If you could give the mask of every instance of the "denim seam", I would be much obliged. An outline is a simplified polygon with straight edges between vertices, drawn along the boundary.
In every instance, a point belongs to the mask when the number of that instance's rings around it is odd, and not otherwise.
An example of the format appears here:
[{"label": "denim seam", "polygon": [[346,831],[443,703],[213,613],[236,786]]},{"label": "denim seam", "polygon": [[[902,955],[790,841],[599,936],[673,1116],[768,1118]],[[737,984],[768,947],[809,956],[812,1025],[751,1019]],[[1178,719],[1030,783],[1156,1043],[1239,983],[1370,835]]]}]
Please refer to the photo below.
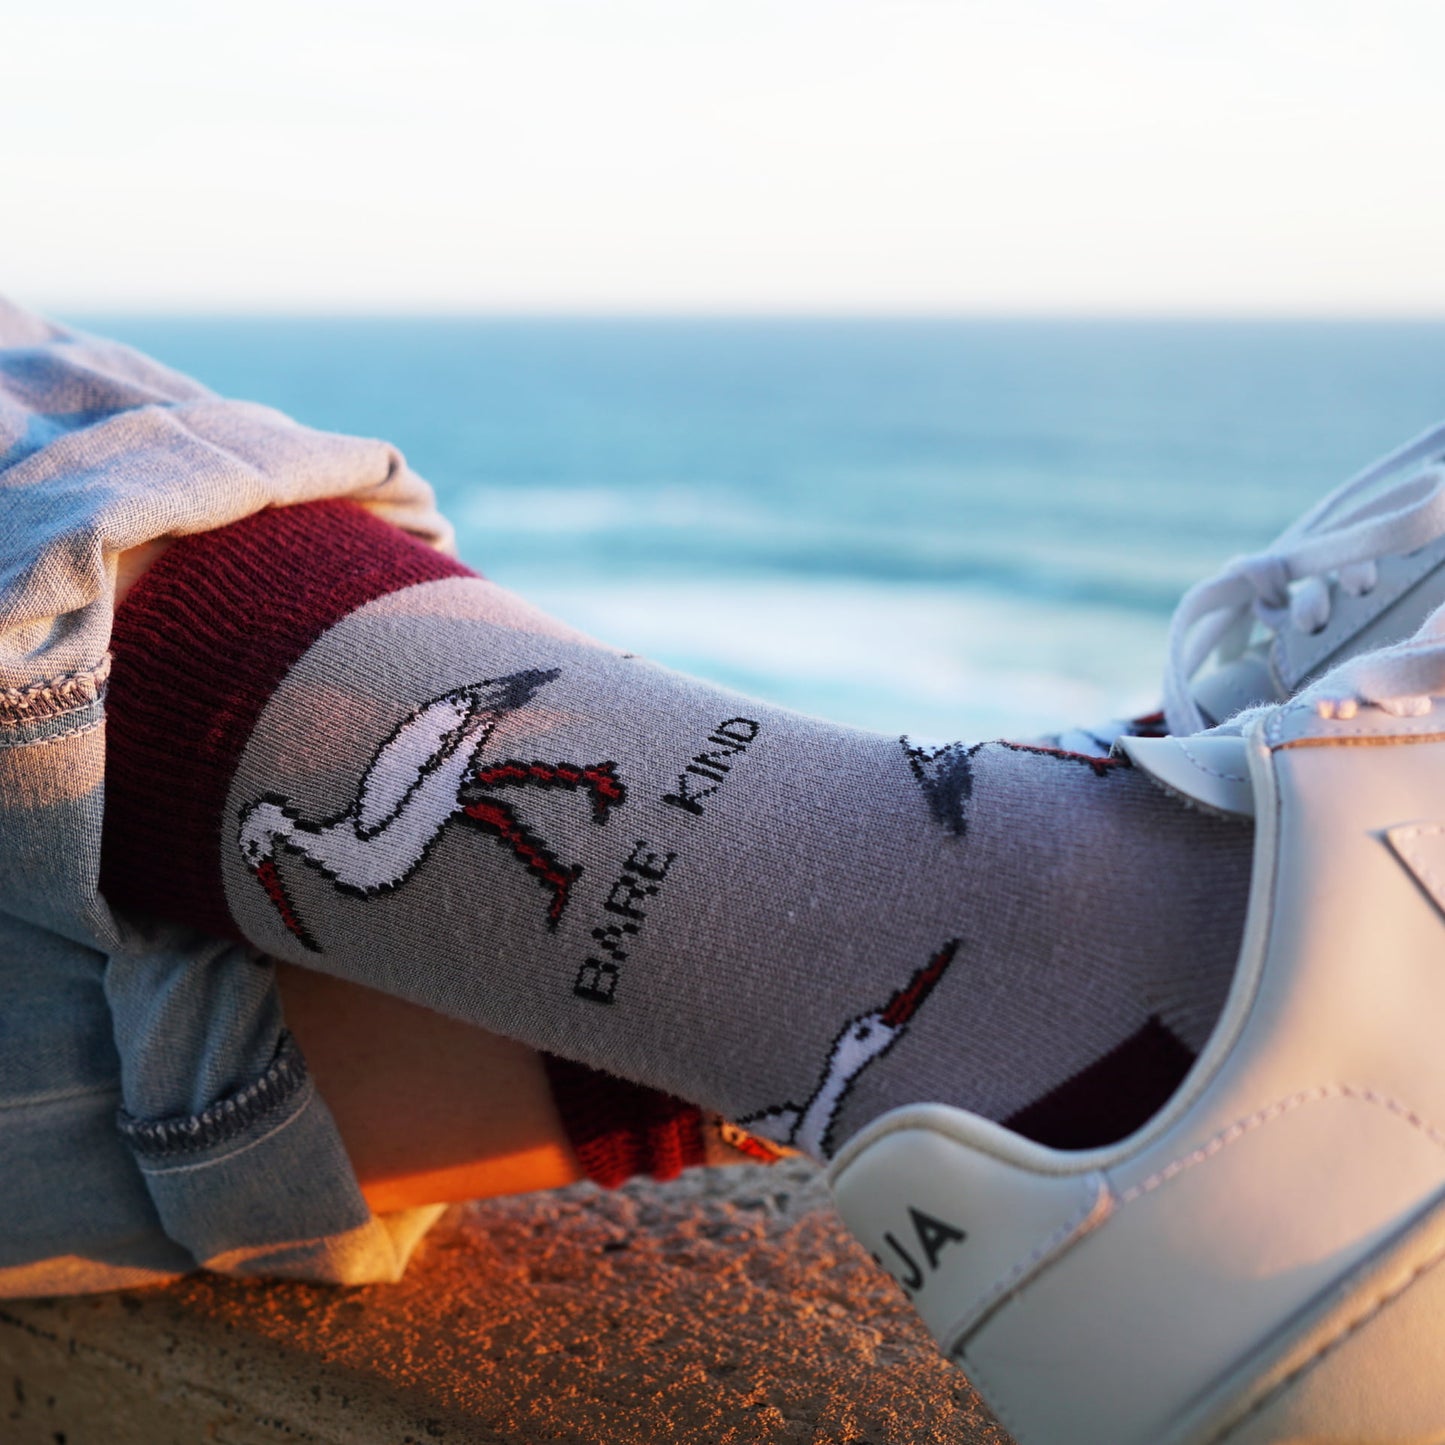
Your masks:
[{"label": "denim seam", "polygon": [[99,718],[82,726],[39,738],[6,738],[0,735],[0,750],[28,749],[63,743],[95,731],[104,725],[104,718]]},{"label": "denim seam", "polygon": [[21,723],[60,715],[94,703],[102,697],[111,666],[111,658],[108,653],[94,666],[67,673],[51,680],[20,689],[0,688],[0,723]]},{"label": "denim seam", "polygon": [[231,1141],[248,1132],[254,1125],[288,1106],[309,1081],[309,1072],[304,1059],[289,1032],[282,1034],[273,1060],[262,1075],[240,1089],[216,1101],[198,1114],[139,1120],[123,1109],[118,1111],[117,1122],[120,1133],[137,1152],[155,1159],[195,1153]]},{"label": "denim seam", "polygon": [[186,1163],[167,1164],[163,1163],[151,1164],[144,1159],[139,1162],[140,1172],[146,1179],[162,1179],[219,1167],[228,1167],[236,1160],[251,1150],[267,1143],[301,1120],[317,1098],[314,1088],[309,1087],[308,1079],[308,1087],[299,1107],[257,1137],[218,1157]]}]

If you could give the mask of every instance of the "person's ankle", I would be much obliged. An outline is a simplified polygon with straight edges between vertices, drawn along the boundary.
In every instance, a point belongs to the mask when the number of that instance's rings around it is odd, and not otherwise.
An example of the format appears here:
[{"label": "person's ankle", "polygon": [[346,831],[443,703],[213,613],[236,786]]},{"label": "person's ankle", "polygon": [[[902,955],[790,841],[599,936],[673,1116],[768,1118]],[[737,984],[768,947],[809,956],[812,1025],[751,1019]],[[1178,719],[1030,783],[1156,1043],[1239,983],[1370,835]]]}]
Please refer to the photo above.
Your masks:
[{"label": "person's ankle", "polygon": [[121,552],[117,559],[115,603],[118,607],[134,585],[155,561],[168,549],[173,539],[166,537],[161,537]]}]

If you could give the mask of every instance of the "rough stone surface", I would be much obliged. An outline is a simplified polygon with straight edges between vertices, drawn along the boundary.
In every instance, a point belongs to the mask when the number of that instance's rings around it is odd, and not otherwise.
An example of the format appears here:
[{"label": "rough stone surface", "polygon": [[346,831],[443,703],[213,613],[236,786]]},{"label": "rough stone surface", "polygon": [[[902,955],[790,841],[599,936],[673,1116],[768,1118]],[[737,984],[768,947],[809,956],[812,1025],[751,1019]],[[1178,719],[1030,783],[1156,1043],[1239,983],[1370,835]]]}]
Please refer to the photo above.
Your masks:
[{"label": "rough stone surface", "polygon": [[280,1441],[352,1445],[531,1445],[535,1442],[678,1442],[683,1445],[751,1445],[774,1441],[877,1445],[1009,1445],[960,1375],[938,1356],[895,1286],[874,1268],[835,1219],[816,1171],[799,1160],[767,1169],[698,1170],[665,1187],[641,1182],[607,1195],[587,1187],[457,1208],[432,1232],[402,1284],[345,1291],[197,1276],[172,1286],[72,1300],[0,1303],[0,1440],[9,1445],[267,1445]]}]

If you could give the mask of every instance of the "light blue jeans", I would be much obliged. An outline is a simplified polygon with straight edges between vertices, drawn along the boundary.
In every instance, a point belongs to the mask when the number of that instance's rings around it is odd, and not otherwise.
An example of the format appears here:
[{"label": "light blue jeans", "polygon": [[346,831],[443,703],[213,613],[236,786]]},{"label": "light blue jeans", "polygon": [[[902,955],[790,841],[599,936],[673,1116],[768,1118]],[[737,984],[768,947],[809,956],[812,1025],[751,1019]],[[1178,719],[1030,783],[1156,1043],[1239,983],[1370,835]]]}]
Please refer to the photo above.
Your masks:
[{"label": "light blue jeans", "polygon": [[273,505],[346,495],[440,548],[452,545],[429,488],[384,443],[313,432],[266,408],[224,400],[124,347],[62,329],[0,300],[0,1297],[100,1290],[153,1281],[199,1268],[355,1283],[396,1278],[436,1209],[378,1218],[367,1209],[334,1124],[284,1026],[271,963],[248,948],[111,910],[98,888],[105,751],[105,685],[118,553],[159,537],[206,531]]}]

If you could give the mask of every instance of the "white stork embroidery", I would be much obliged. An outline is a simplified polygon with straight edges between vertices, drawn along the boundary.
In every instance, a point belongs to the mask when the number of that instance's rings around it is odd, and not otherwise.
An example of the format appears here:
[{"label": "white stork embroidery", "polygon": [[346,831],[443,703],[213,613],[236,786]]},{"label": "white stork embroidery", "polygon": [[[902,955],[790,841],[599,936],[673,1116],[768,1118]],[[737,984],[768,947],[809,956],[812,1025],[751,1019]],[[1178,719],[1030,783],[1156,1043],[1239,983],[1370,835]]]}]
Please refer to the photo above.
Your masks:
[{"label": "white stork embroidery", "polygon": [[242,808],[238,842],[244,860],[261,884],[287,929],[310,951],[321,949],[301,920],[284,885],[277,861],[283,851],[297,856],[347,894],[369,898],[396,888],[418,868],[446,824],[456,818],[500,840],[552,894],[547,914],[549,927],[556,927],[582,866],[561,864],[549,847],[518,820],[511,806],[491,795],[499,788],[521,786],[583,790],[590,794],[594,822],[605,824],[610,808],[625,801],[625,791],[610,761],[586,767],[510,760],[482,767],[476,757],[505,715],[526,704],[541,687],[558,677],[558,670],[528,670],[455,689],[417,708],[379,748],[363,776],[355,801],[338,816],[318,822],[305,821],[286,798],[270,794]]},{"label": "white stork embroidery", "polygon": [[842,1105],[860,1074],[889,1050],[905,1032],[908,1024],[948,967],[959,946],[959,939],[951,940],[883,1006],[849,1021],[832,1041],[820,1080],[806,1104],[777,1106],[738,1121],[743,1128],[760,1137],[803,1150],[817,1160],[832,1156],[832,1130]]}]

